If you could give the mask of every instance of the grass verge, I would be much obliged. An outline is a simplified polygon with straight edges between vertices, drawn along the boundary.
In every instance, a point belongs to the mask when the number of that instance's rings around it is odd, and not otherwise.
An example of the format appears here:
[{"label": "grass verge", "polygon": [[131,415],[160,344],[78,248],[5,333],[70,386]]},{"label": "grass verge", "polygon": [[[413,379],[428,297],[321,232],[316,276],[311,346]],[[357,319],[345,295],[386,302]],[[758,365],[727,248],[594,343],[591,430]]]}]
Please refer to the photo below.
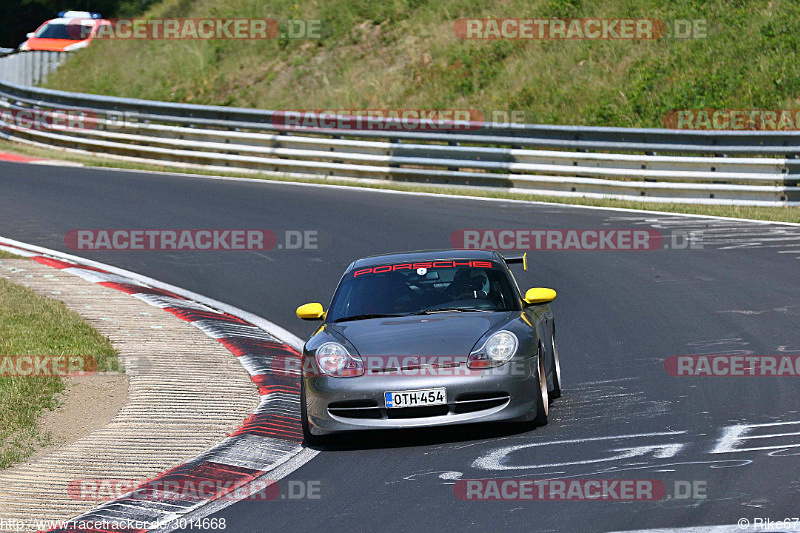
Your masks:
[{"label": "grass verge", "polygon": [[11,253],[1,250],[0,250],[0,259],[26,259],[24,258]]},{"label": "grass verge", "polygon": [[[665,127],[665,117],[674,109],[796,109],[800,98],[800,78],[795,74],[800,52],[800,4],[791,0],[684,0],[672,2],[650,0],[509,0],[499,3],[470,0],[317,0],[313,2],[218,0],[164,0],[150,6],[142,16],[160,18],[268,18],[320,21],[320,34],[296,39],[140,39],[96,40],[48,77],[48,87],[91,93],[166,101],[273,109],[474,109],[491,119],[493,111],[520,111],[528,123],[637,127]],[[535,40],[460,39],[453,24],[461,18],[611,18],[660,19],[676,30],[678,22],[696,25],[690,34],[650,40],[581,39]]]},{"label": "grass verge", "polygon": [[276,181],[306,183],[324,183],[353,187],[443,194],[447,195],[534,201],[550,203],[653,211],[751,219],[778,222],[800,223],[800,207],[767,207],[711,205],[627,201],[623,200],[563,197],[512,193],[503,190],[459,188],[400,182],[359,182],[342,179],[307,179],[288,177],[272,174],[248,174],[233,172],[224,173],[207,171],[200,169],[184,169],[153,164],[123,161],[112,159],[103,159],[101,155],[90,156],[58,150],[37,147],[0,140],[0,151],[25,155],[76,162],[88,167],[111,168],[187,174],[239,177]]},{"label": "grass verge", "polygon": [[[0,278],[0,357],[24,355],[92,355],[97,361],[99,371],[122,371],[116,352],[108,341],[79,317],[75,312],[69,310],[61,303],[40,295],[29,289]],[[56,408],[59,404],[58,395],[65,387],[63,379],[58,376],[41,376],[29,377],[0,375],[0,470],[25,460],[39,448],[49,443],[49,435],[37,425],[43,410]],[[0,251],[0,257],[11,256]]]}]

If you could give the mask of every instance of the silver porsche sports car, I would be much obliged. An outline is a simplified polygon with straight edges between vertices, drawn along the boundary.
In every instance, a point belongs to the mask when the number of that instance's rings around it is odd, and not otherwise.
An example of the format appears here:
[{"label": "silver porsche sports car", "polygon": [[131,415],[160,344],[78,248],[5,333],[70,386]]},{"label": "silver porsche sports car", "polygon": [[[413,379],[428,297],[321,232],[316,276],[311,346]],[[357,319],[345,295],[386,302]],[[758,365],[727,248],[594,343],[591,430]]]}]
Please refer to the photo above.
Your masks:
[{"label": "silver porsche sports car", "polygon": [[525,258],[506,259],[496,252],[475,250],[446,250],[380,255],[357,260],[346,269],[326,312],[320,303],[305,304],[297,309],[298,318],[323,321],[304,346],[301,391],[302,420],[307,442],[334,432],[387,428],[405,428],[493,421],[532,421],[545,425],[550,401],[561,395],[561,378],[551,303],[557,295],[553,289],[533,288],[521,293],[507,264],[525,262]]}]

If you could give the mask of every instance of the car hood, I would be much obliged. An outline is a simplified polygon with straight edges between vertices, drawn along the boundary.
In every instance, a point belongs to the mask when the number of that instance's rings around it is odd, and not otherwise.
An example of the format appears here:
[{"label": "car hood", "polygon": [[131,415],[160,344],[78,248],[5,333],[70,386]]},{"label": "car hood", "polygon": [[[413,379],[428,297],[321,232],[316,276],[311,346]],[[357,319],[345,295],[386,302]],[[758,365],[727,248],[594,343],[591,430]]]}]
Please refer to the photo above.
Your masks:
[{"label": "car hood", "polygon": [[32,38],[26,41],[29,50],[62,51],[67,47],[82,42],[79,40],[63,39],[41,38]]},{"label": "car hood", "polygon": [[486,332],[509,320],[516,312],[506,312],[476,313],[448,313],[402,317],[370,319],[330,324],[328,328],[347,339],[362,357],[377,356],[402,356],[407,355],[456,357],[465,359],[475,345]]}]

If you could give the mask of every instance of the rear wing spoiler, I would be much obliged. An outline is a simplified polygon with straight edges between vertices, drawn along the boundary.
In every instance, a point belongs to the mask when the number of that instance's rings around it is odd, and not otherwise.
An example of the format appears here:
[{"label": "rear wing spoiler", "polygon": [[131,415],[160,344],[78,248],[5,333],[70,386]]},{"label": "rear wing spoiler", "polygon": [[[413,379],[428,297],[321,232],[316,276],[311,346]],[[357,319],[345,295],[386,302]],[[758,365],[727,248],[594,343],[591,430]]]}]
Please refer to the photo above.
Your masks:
[{"label": "rear wing spoiler", "polygon": [[507,264],[522,264],[525,271],[528,269],[527,264],[527,253],[525,253],[521,256],[503,258]]}]

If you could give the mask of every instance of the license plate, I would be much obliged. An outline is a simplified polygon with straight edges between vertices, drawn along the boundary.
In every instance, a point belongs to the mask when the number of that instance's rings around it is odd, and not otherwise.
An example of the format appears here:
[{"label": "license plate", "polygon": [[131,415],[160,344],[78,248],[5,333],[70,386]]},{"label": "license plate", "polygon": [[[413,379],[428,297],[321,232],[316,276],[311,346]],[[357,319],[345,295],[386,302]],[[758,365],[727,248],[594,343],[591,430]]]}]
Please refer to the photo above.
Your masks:
[{"label": "license plate", "polygon": [[446,404],[446,388],[434,388],[432,389],[424,389],[404,391],[399,391],[385,392],[385,403],[387,408],[394,408],[415,407],[439,405]]}]

